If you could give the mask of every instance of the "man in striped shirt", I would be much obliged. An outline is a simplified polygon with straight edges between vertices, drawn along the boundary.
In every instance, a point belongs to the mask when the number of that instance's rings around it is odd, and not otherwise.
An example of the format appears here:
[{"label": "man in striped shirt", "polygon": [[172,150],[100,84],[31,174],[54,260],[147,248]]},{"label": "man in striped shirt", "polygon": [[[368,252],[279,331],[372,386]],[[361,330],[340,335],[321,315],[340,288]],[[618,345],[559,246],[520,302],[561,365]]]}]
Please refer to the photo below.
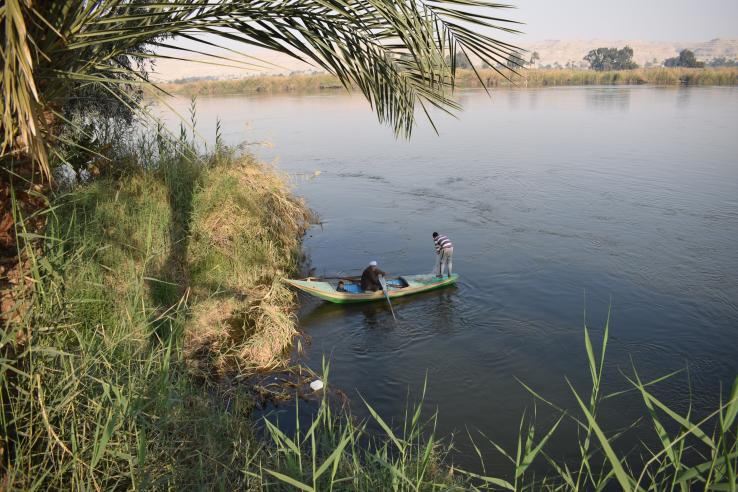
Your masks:
[{"label": "man in striped shirt", "polygon": [[449,278],[452,273],[452,267],[453,245],[447,236],[441,235],[437,232],[433,232],[433,238],[437,256],[438,256],[438,270],[437,277],[443,277],[444,267],[447,267]]}]

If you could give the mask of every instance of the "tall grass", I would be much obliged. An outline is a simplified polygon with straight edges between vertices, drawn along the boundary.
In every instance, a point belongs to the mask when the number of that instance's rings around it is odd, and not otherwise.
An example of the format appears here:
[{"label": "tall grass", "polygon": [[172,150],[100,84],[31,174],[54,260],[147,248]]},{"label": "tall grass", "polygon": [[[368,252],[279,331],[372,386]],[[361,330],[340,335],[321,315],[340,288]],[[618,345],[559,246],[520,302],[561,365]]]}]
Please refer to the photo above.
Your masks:
[{"label": "tall grass", "polygon": [[[504,87],[510,86],[521,87],[572,86],[599,85],[638,85],[642,84],[663,85],[696,85],[733,86],[738,85],[738,67],[696,69],[684,68],[654,68],[600,72],[578,69],[539,69],[523,70],[520,77],[516,77],[512,80],[492,69],[482,69],[478,71],[479,78],[472,70],[462,69],[457,70],[456,88]],[[311,92],[342,88],[338,79],[328,74],[296,74],[284,76],[258,76],[232,80],[214,80],[164,84],[167,89],[173,92],[189,95],[215,96],[245,94],[266,94]]]},{"label": "tall grass", "polygon": [[[268,489],[316,491],[439,490],[463,490],[461,477],[454,477],[453,471],[443,464],[449,448],[435,436],[436,415],[424,419],[421,409],[422,402],[407,407],[403,423],[399,428],[393,428],[365,401],[373,422],[382,430],[376,433],[367,430],[367,421],[358,422],[344,409],[335,410],[327,397],[329,389],[327,385],[321,404],[309,422],[301,427],[299,416],[299,400],[295,410],[294,433],[287,435],[275,424],[265,420],[267,435],[271,441],[265,452],[267,458],[258,471]],[[328,368],[324,363],[323,379],[328,380]]]},{"label": "tall grass", "polygon": [[[510,81],[495,71],[489,69],[480,71],[481,78],[487,87],[503,86],[530,87],[562,86],[611,85],[640,85],[644,84],[659,85],[692,85],[715,86],[733,86],[738,85],[738,69],[732,68],[704,68],[700,69],[682,68],[641,68],[643,69],[608,71],[599,72],[591,70],[571,69],[540,69],[524,71],[521,78]],[[458,82],[460,87],[478,88],[483,86],[471,71],[465,71],[460,73]]]},{"label": "tall grass", "polygon": [[[367,432],[367,423],[332,414],[329,402],[325,399],[306,430],[301,430],[299,419],[295,423],[296,431],[290,437],[274,425],[267,423],[268,433],[273,442],[268,463],[260,470],[284,485],[305,491],[322,490],[610,490],[643,491],[735,490],[738,485],[738,377],[728,395],[714,409],[697,418],[690,406],[684,415],[672,410],[654,395],[652,388],[670,376],[642,382],[636,370],[625,376],[630,385],[628,392],[636,392],[642,398],[645,423],[634,422],[631,427],[639,431],[640,445],[626,453],[616,451],[621,432],[608,431],[601,423],[602,406],[626,392],[602,395],[603,371],[609,332],[609,320],[604,328],[599,354],[595,351],[588,327],[584,327],[584,344],[592,383],[587,391],[577,390],[568,382],[578,407],[566,411],[526,386],[534,398],[561,414],[542,432],[537,429],[535,420],[522,419],[516,448],[508,450],[490,440],[486,443],[510,462],[509,469],[493,470],[493,474],[473,472],[448,466],[448,444],[442,444],[435,433],[436,415],[424,420],[421,416],[421,404],[407,410],[399,428],[388,425],[369,403],[364,403],[379,433]],[[547,445],[557,439],[557,432],[566,419],[579,428],[578,458],[564,461],[550,454]],[[474,448],[481,458],[481,449],[469,434]],[[645,443],[656,442],[655,448]],[[490,468],[482,462],[482,470]]]},{"label": "tall grass", "polygon": [[[716,408],[696,418],[691,405],[683,415],[670,408],[654,395],[651,388],[674,374],[643,382],[634,367],[631,375],[624,376],[630,386],[629,390],[607,395],[601,395],[606,350],[609,336],[609,319],[604,328],[599,355],[595,352],[589,329],[584,326],[584,342],[592,385],[586,393],[576,388],[566,379],[577,406],[573,411],[565,411],[531,388],[525,386],[537,400],[561,413],[560,418],[537,438],[535,422],[522,426],[516,450],[506,450],[490,439],[489,444],[511,462],[511,471],[506,475],[483,475],[461,471],[482,486],[512,490],[611,490],[637,491],[735,490],[738,485],[738,375],[728,397],[721,398]],[[608,431],[600,422],[601,407],[608,401],[633,390],[642,398],[645,426],[635,422],[630,427],[638,429],[640,445],[626,453],[616,451],[621,432]],[[578,447],[580,455],[576,461],[564,461],[546,452],[545,443],[556,438],[555,433],[563,419],[570,419],[579,429]],[[528,472],[535,458],[548,464],[548,472],[534,476]],[[644,435],[650,430],[651,436]]]},{"label": "tall grass", "polygon": [[343,87],[340,82],[335,76],[325,73],[316,73],[312,74],[298,74],[248,77],[231,80],[205,80],[180,83],[161,84],[164,89],[174,91],[191,96],[234,95],[239,94],[266,94],[312,92],[324,90],[342,89]]},{"label": "tall grass", "polygon": [[300,241],[310,218],[308,209],[291,195],[284,178],[268,167],[247,155],[225,166],[221,165],[202,176],[192,203],[192,222],[187,257],[193,299],[198,300],[193,310],[193,328],[188,331],[185,350],[190,354],[200,353],[204,347],[224,347],[208,357],[216,356],[215,365],[220,371],[232,370],[237,365],[249,364],[261,368],[272,367],[280,361],[280,354],[289,346],[294,335],[296,322],[289,308],[295,301],[295,295],[281,280],[295,270],[300,257]]},{"label": "tall grass", "polygon": [[[151,277],[162,263],[165,249],[160,221],[166,223],[167,213],[159,208],[162,189],[143,176],[124,189],[101,193],[102,183],[67,198],[75,203],[62,203],[50,212],[52,228],[47,238],[47,252],[31,273],[45,285],[25,323],[33,327],[32,338],[15,352],[6,350],[2,368],[3,443],[3,486],[9,490],[108,490],[112,489],[216,487],[219,483],[237,485],[246,480],[225,465],[234,461],[232,442],[242,442],[241,454],[245,460],[252,442],[245,415],[249,399],[234,391],[230,408],[242,408],[241,413],[226,411],[224,400],[207,393],[188,376],[179,349],[187,315],[186,297],[170,305],[154,304],[150,292],[159,281]],[[132,236],[113,240],[108,219],[125,220],[127,214],[135,216],[125,224],[140,226],[131,228]],[[12,333],[5,334],[4,348],[12,347]],[[138,185],[149,193],[140,195],[129,192]],[[162,332],[162,323],[170,328]]]},{"label": "tall grass", "polygon": [[[326,397],[310,422],[302,425],[295,412],[294,433],[288,435],[267,421],[267,432],[273,444],[265,450],[269,457],[260,469],[261,476],[274,479],[264,485],[279,484],[290,490],[536,490],[652,490],[656,491],[733,490],[737,487],[738,443],[738,377],[730,394],[713,411],[696,418],[691,408],[681,415],[654,396],[653,387],[669,376],[643,382],[635,371],[625,379],[631,384],[628,392],[636,392],[643,401],[644,423],[634,422],[631,427],[639,432],[640,444],[624,453],[616,451],[623,431],[609,431],[601,423],[602,406],[624,393],[602,395],[605,356],[609,333],[609,321],[604,328],[599,354],[595,351],[589,328],[584,327],[584,342],[591,384],[586,392],[569,384],[577,406],[566,411],[531,388],[527,388],[535,399],[559,413],[552,424],[540,432],[534,419],[522,419],[516,447],[508,450],[488,439],[486,444],[509,461],[510,467],[478,473],[449,466],[448,447],[435,433],[436,414],[423,419],[420,404],[408,408],[399,426],[390,426],[368,402],[364,403],[376,432],[368,431],[368,421],[357,422],[348,415],[334,413]],[[564,460],[550,453],[549,445],[557,439],[561,423],[571,421],[578,429],[578,458]],[[476,453],[482,458],[481,445],[469,435]],[[482,461],[482,470],[490,470]]]},{"label": "tall grass", "polygon": [[[638,85],[642,84],[661,85],[698,85],[731,86],[738,85],[738,69],[732,68],[705,68],[701,69],[679,68],[646,68],[640,69],[597,72],[592,70],[571,69],[549,70],[525,70],[521,79],[514,80],[514,86],[527,86],[532,87],[555,86],[616,85]],[[480,72],[482,79],[488,87],[511,85],[509,81],[493,70],[484,70]],[[459,82],[462,87],[482,87],[477,78],[470,73],[464,73],[460,75]]]},{"label": "tall grass", "polygon": [[[214,152],[201,157],[186,139],[174,142],[162,137],[128,141],[117,148],[116,165],[105,169],[96,181],[55,197],[50,208],[36,213],[44,215],[48,226],[44,237],[19,229],[18,234],[31,259],[27,275],[35,286],[31,309],[2,333],[0,368],[2,419],[0,448],[2,484],[6,489],[142,489],[246,488],[255,480],[245,472],[256,454],[248,416],[253,399],[249,388],[216,384],[201,376],[219,373],[218,358],[238,359],[239,365],[257,368],[278,357],[295,332],[290,310],[295,297],[283,287],[278,296],[269,296],[277,280],[296,264],[307,211],[275,173],[249,155],[237,156],[220,145]],[[223,326],[202,323],[194,314],[206,303],[243,305],[243,313],[227,313],[225,320],[238,320]],[[205,325],[220,338],[220,346],[195,344]],[[259,360],[243,348],[261,343],[265,344]],[[211,221],[216,205],[234,215]],[[244,281],[235,286],[225,272]],[[224,272],[217,276],[207,265],[218,267]],[[16,224],[24,225],[28,218],[18,216]],[[256,234],[252,240],[244,239],[248,230]],[[271,204],[270,209],[260,209],[256,203]],[[276,313],[276,322],[261,312]]]},{"label": "tall grass", "polygon": [[[254,222],[237,225],[261,235],[272,235],[282,227],[274,217],[264,222],[251,208],[274,192],[268,208],[280,215],[291,208],[278,209],[284,188],[269,174],[261,185],[254,182],[263,170],[248,160],[234,162],[227,153],[194,162],[190,153],[167,155],[144,171],[139,164],[122,179],[106,177],[57,199],[47,212],[50,223],[43,256],[36,256],[30,274],[38,288],[33,307],[24,321],[32,339],[25,344],[15,344],[16,328],[3,332],[0,366],[2,418],[3,486],[10,490],[107,490],[111,489],[182,490],[604,490],[735,490],[738,461],[738,381],[712,412],[699,414],[691,408],[679,414],[658,399],[652,389],[660,380],[643,381],[635,370],[624,377],[643,402],[644,425],[634,423],[642,434],[650,429],[652,438],[624,455],[618,448],[619,433],[606,429],[601,420],[604,405],[617,404],[618,394],[602,394],[609,325],[605,324],[598,353],[589,326],[583,332],[591,384],[587,389],[570,387],[577,406],[566,411],[530,387],[531,397],[561,414],[543,430],[533,421],[522,421],[517,446],[509,451],[493,441],[472,441],[480,456],[484,445],[508,458],[510,466],[476,472],[450,466],[449,444],[435,433],[436,416],[423,417],[421,401],[409,406],[401,422],[392,425],[366,401],[369,421],[359,421],[333,404],[327,366],[322,377],[328,382],[322,401],[309,421],[299,420],[299,400],[295,412],[295,432],[286,433],[273,423],[266,423],[266,437],[255,435],[250,418],[253,401],[247,387],[201,377],[203,360],[215,364],[224,353],[236,360],[241,345],[235,341],[222,351],[206,345],[198,355],[187,351],[191,331],[200,332],[198,306],[210,305],[216,318],[228,303],[243,302],[236,294],[251,283],[233,272],[248,257],[254,277],[267,279],[268,247],[293,247],[292,241],[247,242],[246,251],[227,256],[228,240],[247,241],[237,230],[216,227],[228,217],[212,218],[218,203],[233,214],[229,200],[238,199],[238,212]],[[572,422],[579,430],[579,458],[563,460],[550,452],[564,422]],[[254,190],[253,200],[231,191],[229,180],[248,180],[239,190]],[[224,324],[225,331],[238,333],[245,325]],[[190,241],[184,252],[177,249],[183,237]],[[287,267],[282,258],[273,271]],[[268,281],[262,287],[267,293],[274,285]],[[242,300],[249,306],[251,292]]]}]

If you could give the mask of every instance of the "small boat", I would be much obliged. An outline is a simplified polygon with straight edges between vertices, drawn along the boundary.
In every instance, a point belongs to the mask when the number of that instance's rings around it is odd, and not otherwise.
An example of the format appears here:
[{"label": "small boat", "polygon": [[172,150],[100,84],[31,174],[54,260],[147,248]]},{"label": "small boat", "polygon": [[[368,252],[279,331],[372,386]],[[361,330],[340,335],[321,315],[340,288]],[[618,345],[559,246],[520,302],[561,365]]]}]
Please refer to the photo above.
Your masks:
[{"label": "small boat", "polygon": [[[386,299],[383,291],[365,292],[361,289],[357,277],[331,279],[334,281],[326,279],[309,277],[305,279],[284,279],[287,283],[309,294],[334,303],[342,304],[381,301]],[[408,275],[395,278],[387,279],[388,294],[391,299],[433,290],[455,284],[458,278],[458,273],[450,276],[437,277],[432,274],[423,274],[421,275]],[[337,282],[343,279],[345,292],[336,291]]]}]

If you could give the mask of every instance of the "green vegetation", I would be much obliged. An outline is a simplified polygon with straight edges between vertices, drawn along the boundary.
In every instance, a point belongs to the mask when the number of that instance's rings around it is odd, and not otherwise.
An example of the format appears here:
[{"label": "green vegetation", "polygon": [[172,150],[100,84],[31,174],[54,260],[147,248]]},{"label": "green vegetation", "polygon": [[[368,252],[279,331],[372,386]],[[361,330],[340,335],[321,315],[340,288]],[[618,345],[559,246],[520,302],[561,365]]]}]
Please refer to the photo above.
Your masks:
[{"label": "green vegetation", "polygon": [[[350,419],[333,417],[326,399],[306,432],[299,431],[288,437],[273,425],[267,425],[277,455],[279,470],[267,469],[266,473],[301,490],[541,490],[556,491],[607,490],[642,491],[733,490],[738,484],[738,376],[728,397],[711,413],[696,418],[690,407],[683,416],[663,404],[653,393],[653,387],[670,376],[651,381],[642,381],[635,370],[625,377],[630,386],[629,390],[607,395],[602,393],[605,358],[610,321],[604,327],[599,355],[595,351],[589,328],[585,326],[584,339],[592,387],[585,393],[577,390],[567,381],[578,406],[576,411],[568,412],[526,386],[535,399],[559,414],[550,425],[541,431],[533,418],[522,417],[516,448],[507,450],[481,433],[481,439],[510,462],[509,469],[489,471],[483,460],[480,473],[449,467],[442,459],[449,450],[435,435],[436,415],[423,421],[419,404],[407,410],[398,430],[389,425],[366,403],[368,412],[381,429],[380,435],[367,434],[365,423],[356,424]],[[618,450],[618,441],[626,431],[611,432],[601,427],[599,418],[606,403],[633,391],[643,400],[645,424],[634,422],[629,430],[638,430],[642,446],[623,452]],[[563,461],[548,453],[546,445],[557,437],[558,430],[567,419],[578,428],[579,458]],[[470,434],[474,449],[481,458],[481,450]]]},{"label": "green vegetation", "polygon": [[[607,71],[600,72],[591,70],[563,69],[553,70],[527,70],[522,72],[522,80],[514,80],[512,84],[504,77],[493,71],[481,70],[480,75],[485,84],[489,87],[513,86],[520,87],[573,86],[600,85],[638,85],[642,84],[661,85],[671,85],[733,86],[738,85],[738,69],[732,68],[717,68],[695,69],[673,68],[652,68],[642,69]],[[474,74],[461,72],[458,77],[458,84],[461,87],[478,88],[482,86]]]},{"label": "green vegetation", "polygon": [[538,52],[535,51],[531,53],[530,59],[528,65],[534,67],[535,67],[537,62],[540,60],[540,56]]},{"label": "green vegetation", "polygon": [[[367,405],[370,416],[383,431],[375,435],[345,412],[335,412],[327,395],[310,423],[289,436],[267,423],[266,439],[256,436],[250,417],[255,398],[243,379],[257,369],[276,367],[295,333],[291,311],[295,296],[278,280],[296,267],[309,214],[276,173],[248,156],[238,156],[218,143],[210,152],[199,153],[182,126],[179,140],[172,140],[161,127],[141,139],[131,138],[131,122],[142,115],[142,90],[161,95],[145,78],[152,48],[175,47],[171,37],[210,33],[295,56],[296,52],[334,74],[342,85],[355,85],[372,103],[380,120],[390,123],[399,134],[410,134],[417,104],[457,109],[449,91],[460,77],[445,55],[468,51],[493,67],[504,63],[515,48],[469,29],[482,26],[508,29],[462,9],[465,2],[388,2],[202,2],[195,0],[162,3],[104,0],[97,2],[7,0],[0,10],[2,24],[3,96],[0,195],[1,294],[3,331],[0,335],[0,482],[4,490],[390,490],[597,488],[617,483],[622,489],[735,489],[737,389],[708,419],[697,421],[666,408],[646,389],[651,386],[632,375],[633,388],[641,394],[662,449],[641,448],[641,456],[618,456],[597,421],[607,329],[598,363],[587,335],[585,339],[593,384],[589,397],[579,397],[581,416],[563,414],[582,430],[580,461],[564,464],[544,452],[559,424],[537,439],[534,426],[525,426],[516,453],[506,453],[513,465],[494,477],[451,468],[443,459],[449,450],[433,434],[435,418],[423,420],[417,405],[399,427],[389,425]],[[47,180],[61,164],[95,179],[66,193],[52,191]],[[550,474],[533,475],[530,464],[546,459]]]},{"label": "green vegetation", "polygon": [[512,52],[508,57],[505,63],[505,67],[511,70],[516,70],[525,66],[527,63],[523,58],[522,54],[518,52]]},{"label": "green vegetation", "polygon": [[664,66],[669,67],[699,68],[704,68],[705,62],[697,61],[694,53],[691,50],[685,49],[680,52],[678,57],[669,58],[664,61]]},{"label": "green vegetation", "polygon": [[711,60],[708,64],[711,67],[738,67],[738,59],[728,59],[724,57],[718,57]]},{"label": "green vegetation", "polygon": [[230,80],[200,80],[192,82],[162,84],[162,88],[170,92],[185,94],[189,96],[207,96],[249,94],[305,93],[326,90],[342,89],[343,86],[338,78],[327,73],[294,73],[289,75],[271,75],[248,77]]},{"label": "green vegetation", "polygon": [[299,241],[309,215],[303,204],[291,197],[281,177],[248,156],[237,157],[224,149],[200,158],[183,142],[171,144],[160,138],[118,157],[127,164],[105,169],[98,180],[55,198],[47,211],[48,226],[41,251],[31,252],[31,276],[38,287],[30,309],[2,335],[2,475],[5,489],[147,489],[236,488],[251,483],[243,471],[259,445],[253,440],[248,416],[253,400],[248,388],[215,384],[214,378],[237,366],[243,371],[274,364],[295,333],[291,310],[295,297],[279,280],[296,266],[300,253]]},{"label": "green vegetation", "polygon": [[599,71],[628,70],[637,68],[639,66],[633,60],[633,49],[627,46],[621,49],[604,47],[591,50],[582,60],[589,62],[591,70]]},{"label": "green vegetation", "polygon": [[[55,200],[52,208],[44,211],[49,223],[42,256],[33,256],[31,273],[40,288],[22,324],[13,324],[3,335],[2,380],[2,462],[3,487],[9,490],[49,489],[176,488],[236,486],[248,478],[229,470],[234,463],[243,464],[255,451],[247,416],[252,401],[243,390],[233,389],[227,398],[199,383],[191,364],[209,353],[185,356],[188,339],[199,337],[201,328],[191,314],[202,304],[218,296],[226,304],[240,305],[225,285],[206,284],[192,273],[186,241],[194,227],[186,207],[204,208],[214,195],[226,205],[239,206],[269,197],[292,200],[272,186],[274,178],[236,190],[221,190],[212,185],[213,176],[242,174],[241,170],[262,169],[251,159],[220,156],[202,160],[190,154],[166,153],[152,163],[150,170],[133,167],[103,177]],[[252,246],[265,255],[242,265],[237,261],[227,266],[253,279],[253,270],[272,273],[257,280],[248,293],[260,288],[267,291],[298,252],[298,232],[288,220],[277,227],[256,215],[249,215]],[[251,338],[271,338],[270,325],[255,326],[232,324],[236,335],[219,347],[209,347],[211,357],[234,357],[250,342],[241,339],[240,329],[253,331]],[[266,294],[252,302],[276,305]],[[296,218],[290,220],[301,220],[305,210],[295,202]],[[288,308],[291,297],[279,301],[278,309]]]},{"label": "green vegetation", "polygon": [[[256,199],[287,200],[277,179],[249,157],[237,158],[227,153],[202,157],[171,155],[146,171],[136,167],[60,196],[48,212],[51,226],[32,274],[39,287],[26,329],[34,328],[32,342],[12,351],[18,331],[3,332],[2,389],[3,483],[6,489],[269,490],[601,490],[609,486],[625,490],[730,490],[738,468],[738,381],[714,412],[698,416],[692,409],[677,414],[652,393],[657,381],[642,381],[634,370],[627,378],[644,405],[645,424],[633,423],[646,445],[624,452],[616,450],[622,432],[602,428],[598,416],[623,393],[603,395],[603,372],[609,327],[605,325],[598,354],[586,327],[584,339],[592,384],[588,390],[571,388],[580,408],[568,412],[530,388],[531,396],[560,415],[543,429],[534,419],[522,419],[517,447],[509,451],[470,428],[475,450],[494,449],[510,461],[508,468],[492,469],[482,461],[480,473],[448,466],[449,442],[435,434],[436,416],[423,417],[420,403],[408,407],[403,421],[392,425],[365,403],[376,432],[332,403],[329,383],[312,419],[300,422],[295,411],[295,433],[285,433],[269,422],[262,437],[254,430],[250,415],[254,402],[248,386],[206,376],[218,373],[222,353],[240,361],[243,333],[264,337],[246,323],[224,323],[216,308],[241,302],[232,291],[240,276],[255,278],[266,294],[276,286],[265,274],[285,267],[284,259],[262,250],[270,244],[288,256],[296,254],[294,243],[282,244],[293,231],[295,206],[282,207],[271,219],[250,208]],[[190,337],[199,338],[201,306],[219,321],[221,341],[234,330],[239,334],[224,347],[200,346],[201,352],[187,350]],[[579,427],[580,458],[563,461],[546,451],[565,421]],[[244,240],[263,253],[233,263],[218,251],[199,274],[203,246]],[[214,202],[252,222],[259,238],[246,238],[230,227],[228,214],[209,215]],[[180,256],[181,233],[189,226],[193,240],[205,229],[215,228],[193,255]],[[242,176],[251,181],[250,188],[212,186]],[[190,222],[182,222],[181,204],[193,203]],[[286,310],[292,300],[271,298],[272,306]],[[330,379],[327,365],[321,377]],[[206,306],[216,297],[219,305]]]},{"label": "green vegetation", "polygon": [[[561,414],[538,440],[535,419],[526,424],[525,415],[521,421],[517,449],[507,451],[484,436],[485,440],[511,462],[513,482],[502,476],[470,475],[497,490],[607,490],[612,486],[624,491],[667,490],[734,490],[738,483],[738,376],[726,401],[721,398],[717,410],[695,418],[691,404],[684,415],[675,412],[654,396],[652,387],[675,374],[643,382],[634,367],[631,375],[623,374],[629,385],[628,390],[606,395],[602,393],[606,351],[609,334],[609,318],[604,327],[599,355],[595,351],[589,328],[584,326],[584,340],[592,386],[587,394],[577,390],[567,378],[567,382],[578,406],[576,412],[569,412],[522,383],[537,400]],[[629,392],[634,392],[643,399],[645,425],[635,421],[628,429],[611,432],[601,426],[599,419],[607,402]],[[578,459],[569,462],[559,461],[545,452],[545,444],[553,438],[564,419],[571,419],[578,428]],[[626,451],[617,451],[618,440],[629,430],[638,430],[640,446]],[[531,473],[530,468],[535,459],[546,460],[548,471],[538,476]],[[646,430],[652,431],[651,437],[646,435]]]},{"label": "green vegetation", "polygon": [[[506,5],[486,4],[471,13],[462,1],[441,0],[430,3],[409,0],[398,3],[394,1],[329,2],[309,0],[282,5],[278,2],[203,2],[199,0],[181,0],[172,3],[105,0],[90,3],[73,0],[34,3],[27,0],[9,0],[0,10],[0,23],[3,27],[0,47],[3,63],[2,91],[3,95],[1,162],[4,170],[9,168],[9,160],[28,156],[48,177],[57,155],[59,129],[70,122],[70,109],[109,99],[124,108],[139,109],[141,87],[153,88],[147,77],[147,60],[158,57],[157,50],[167,49],[175,51],[174,57],[182,59],[212,47],[213,42],[199,34],[223,37],[250,47],[256,46],[310,62],[339,78],[344,85],[353,84],[370,100],[380,121],[391,124],[398,134],[409,135],[415,122],[416,105],[434,105],[450,111],[459,107],[446,90],[454,85],[455,65],[446,62],[446,56],[461,51],[472,53],[490,64],[502,61],[515,47],[489,36],[489,29],[517,32],[507,26],[514,22],[493,15]],[[255,69],[269,64],[253,57],[227,57],[212,55],[208,62]],[[201,50],[181,49],[175,39],[180,36],[200,44]]]},{"label": "green vegetation", "polygon": [[[641,84],[664,85],[702,85],[733,86],[738,85],[738,68],[722,68],[691,69],[675,68],[655,68],[598,72],[590,70],[568,69],[535,69],[522,71],[521,77],[511,81],[496,71],[488,68],[477,70],[479,76],[487,87],[502,87],[506,86],[525,87],[599,85],[637,85]],[[317,74],[294,74],[286,76],[257,76],[234,80],[200,81],[181,84],[165,84],[164,87],[171,92],[192,96],[207,96],[269,94],[311,92],[338,89],[343,89],[338,79],[328,74]],[[461,88],[481,88],[482,84],[473,70],[461,69],[457,72],[456,87]]]}]

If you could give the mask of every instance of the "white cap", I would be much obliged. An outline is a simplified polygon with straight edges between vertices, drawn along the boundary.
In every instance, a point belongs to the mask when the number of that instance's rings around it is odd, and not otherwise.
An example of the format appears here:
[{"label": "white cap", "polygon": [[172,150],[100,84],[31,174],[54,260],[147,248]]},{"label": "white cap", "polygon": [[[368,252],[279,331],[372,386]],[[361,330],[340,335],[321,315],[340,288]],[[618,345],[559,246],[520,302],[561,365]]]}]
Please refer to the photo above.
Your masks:
[{"label": "white cap", "polygon": [[369,266],[376,266],[378,265],[377,261],[370,261]]}]

